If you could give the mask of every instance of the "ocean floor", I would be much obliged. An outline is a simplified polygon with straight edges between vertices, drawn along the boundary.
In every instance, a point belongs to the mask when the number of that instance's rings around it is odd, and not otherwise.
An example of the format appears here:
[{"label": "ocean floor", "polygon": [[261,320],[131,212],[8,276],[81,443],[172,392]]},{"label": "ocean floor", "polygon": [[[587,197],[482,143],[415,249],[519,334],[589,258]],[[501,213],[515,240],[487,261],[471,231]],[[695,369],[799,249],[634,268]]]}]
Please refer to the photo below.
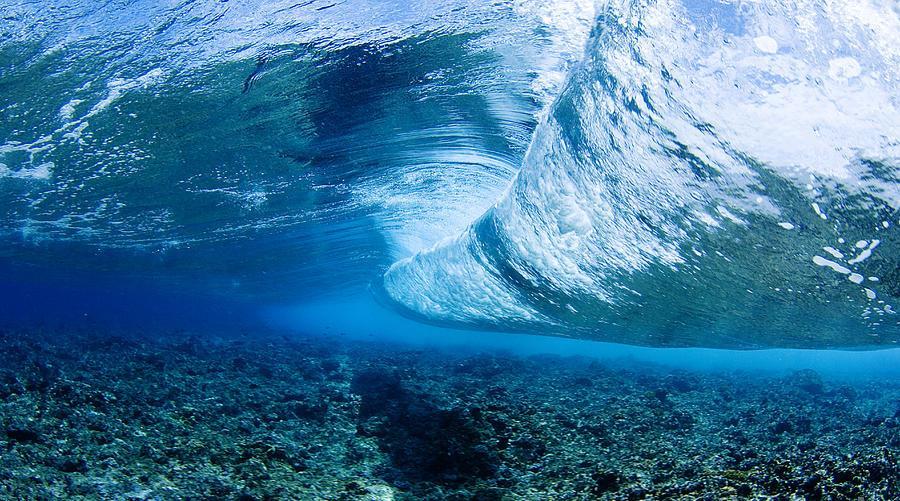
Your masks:
[{"label": "ocean floor", "polygon": [[712,499],[735,498],[814,499],[900,499],[900,381],[830,381],[809,370],[778,377],[739,373],[697,373],[623,360],[614,362],[579,357],[531,356],[421,348],[331,337],[288,336],[277,334],[216,337],[177,333],[142,338],[48,330],[42,332],[2,331],[0,340],[0,497],[10,499],[88,498],[93,499],[318,499],[329,500]]}]

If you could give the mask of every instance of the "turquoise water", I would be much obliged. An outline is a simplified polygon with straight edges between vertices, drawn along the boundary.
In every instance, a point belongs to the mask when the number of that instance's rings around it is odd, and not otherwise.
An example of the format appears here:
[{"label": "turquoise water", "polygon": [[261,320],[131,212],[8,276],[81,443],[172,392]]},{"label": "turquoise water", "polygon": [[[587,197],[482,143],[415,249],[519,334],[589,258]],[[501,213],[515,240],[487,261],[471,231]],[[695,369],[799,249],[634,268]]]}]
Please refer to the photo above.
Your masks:
[{"label": "turquoise water", "polygon": [[0,30],[0,323],[12,326],[73,326],[103,329],[278,329],[346,331],[351,335],[520,350],[626,356],[668,363],[781,370],[790,365],[895,378],[900,337],[898,262],[900,123],[898,13],[888,2],[707,2],[673,1],[642,2],[252,2],[4,2]]},{"label": "turquoise water", "polygon": [[900,11],[891,0],[0,0],[0,499],[466,500],[725,499],[900,499]]},{"label": "turquoise water", "polygon": [[544,354],[592,357],[614,366],[633,367],[648,364],[668,370],[683,370],[713,373],[734,372],[764,376],[783,376],[798,370],[810,369],[833,381],[880,380],[900,380],[900,349],[850,351],[834,350],[770,349],[748,351],[702,348],[657,348],[565,338],[538,336],[528,334],[454,329],[425,325],[392,313],[363,295],[355,297],[328,298],[292,306],[271,308],[265,315],[268,324],[277,328],[295,328],[299,325],[306,334],[323,333],[364,341],[382,340],[388,343],[425,349],[443,349],[482,352],[495,352],[516,356],[528,356]]}]

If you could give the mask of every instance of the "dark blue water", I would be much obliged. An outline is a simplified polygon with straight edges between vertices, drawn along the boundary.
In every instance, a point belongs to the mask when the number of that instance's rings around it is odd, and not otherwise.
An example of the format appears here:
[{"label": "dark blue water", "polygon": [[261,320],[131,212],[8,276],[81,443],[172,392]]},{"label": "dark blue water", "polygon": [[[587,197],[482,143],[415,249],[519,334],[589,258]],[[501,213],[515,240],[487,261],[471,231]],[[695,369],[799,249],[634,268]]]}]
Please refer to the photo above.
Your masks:
[{"label": "dark blue water", "polygon": [[430,343],[643,358],[701,368],[742,366],[766,371],[807,366],[840,374],[897,377],[900,343],[898,240],[900,185],[898,13],[881,1],[808,7],[801,3],[615,2],[308,2],[51,2],[4,1],[0,36],[0,325],[30,328],[212,332],[274,328]]}]

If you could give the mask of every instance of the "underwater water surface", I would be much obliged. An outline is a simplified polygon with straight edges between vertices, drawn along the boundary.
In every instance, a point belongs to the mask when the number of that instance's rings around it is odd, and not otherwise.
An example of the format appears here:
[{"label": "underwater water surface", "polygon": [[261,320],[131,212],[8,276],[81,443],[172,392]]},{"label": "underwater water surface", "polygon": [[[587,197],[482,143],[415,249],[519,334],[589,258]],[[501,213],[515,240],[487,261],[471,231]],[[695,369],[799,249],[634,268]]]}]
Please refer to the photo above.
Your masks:
[{"label": "underwater water surface", "polygon": [[890,2],[535,2],[513,1],[507,3],[349,2],[329,5],[265,2],[107,3],[5,2],[0,72],[0,184],[4,264],[12,277],[89,285],[94,280],[146,282],[149,288],[277,305],[369,287],[385,306],[427,322],[474,329],[528,332],[654,346],[837,348],[891,347],[898,342],[896,232],[898,222],[897,13]]},{"label": "underwater water surface", "polygon": [[[0,496],[129,499],[556,499],[784,496],[883,499],[899,497],[900,404],[900,10],[893,0],[271,0],[106,1],[0,0],[0,320],[3,465]],[[68,456],[53,448],[63,441],[79,445]],[[39,470],[43,487],[28,483],[28,468]],[[115,474],[103,481],[100,463]]]}]

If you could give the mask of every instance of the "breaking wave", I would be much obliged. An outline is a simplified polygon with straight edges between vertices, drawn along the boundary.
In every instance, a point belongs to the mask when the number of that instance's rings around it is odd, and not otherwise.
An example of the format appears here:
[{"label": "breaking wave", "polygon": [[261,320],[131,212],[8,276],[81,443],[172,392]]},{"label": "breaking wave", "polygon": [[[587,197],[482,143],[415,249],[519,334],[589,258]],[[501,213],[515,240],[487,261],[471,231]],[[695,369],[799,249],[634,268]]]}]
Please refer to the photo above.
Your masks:
[{"label": "breaking wave", "polygon": [[898,231],[900,194],[900,8],[890,0],[840,1],[780,1],[649,0],[608,2],[601,8],[584,56],[536,131],[517,177],[499,201],[459,235],[393,265],[383,277],[383,292],[402,310],[423,320],[469,327],[523,330],[658,346],[767,347],[855,347],[896,345],[900,340],[900,272]]},{"label": "breaking wave", "polygon": [[0,19],[0,285],[11,282],[126,283],[195,295],[207,292],[269,304],[362,291],[375,280],[381,296],[410,316],[440,324],[553,334],[658,346],[791,347],[886,347],[900,343],[898,241],[900,190],[900,14],[896,1],[543,0],[345,0],[57,1],[30,2],[6,1]]}]

